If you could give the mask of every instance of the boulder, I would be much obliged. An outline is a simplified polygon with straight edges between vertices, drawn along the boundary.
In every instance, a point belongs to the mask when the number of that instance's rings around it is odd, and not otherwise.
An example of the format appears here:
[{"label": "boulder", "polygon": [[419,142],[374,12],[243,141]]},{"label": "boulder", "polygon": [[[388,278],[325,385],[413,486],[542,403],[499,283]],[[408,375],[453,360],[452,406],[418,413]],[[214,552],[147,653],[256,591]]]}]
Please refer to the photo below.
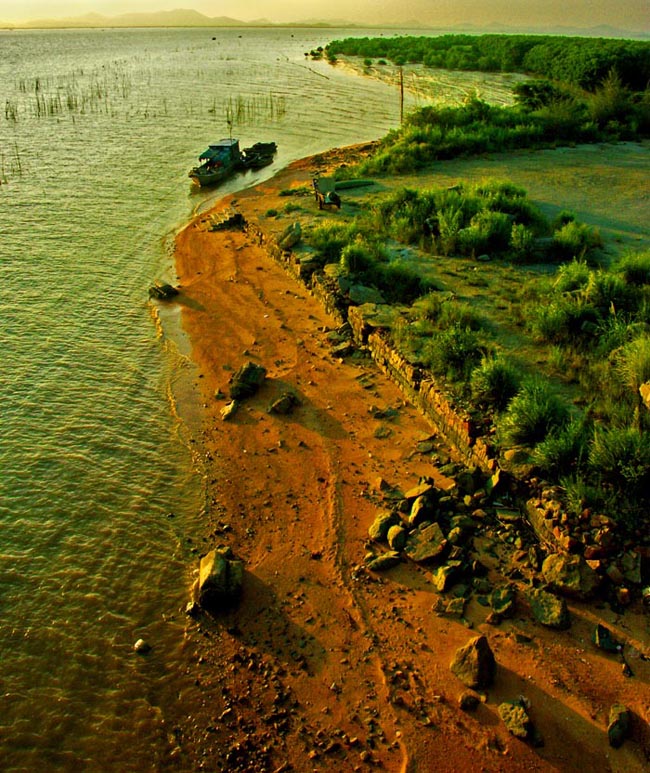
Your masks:
[{"label": "boulder", "polygon": [[410,559],[418,563],[424,563],[443,559],[448,543],[442,530],[438,523],[429,524],[425,523],[416,529],[408,536],[404,552]]},{"label": "boulder", "polygon": [[294,407],[298,405],[299,401],[295,394],[291,392],[284,392],[281,396],[272,403],[268,409],[268,413],[279,414],[285,415],[290,413]]},{"label": "boulder", "polygon": [[482,635],[473,639],[466,645],[458,649],[450,665],[451,670],[463,684],[472,689],[486,689],[493,683],[496,672],[496,662],[486,636]]},{"label": "boulder", "polygon": [[526,739],[529,737],[532,729],[532,724],[525,707],[521,701],[517,700],[512,702],[504,702],[499,705],[498,710],[499,715],[509,732],[517,738]]},{"label": "boulder", "polygon": [[543,562],[541,571],[544,579],[551,589],[561,594],[574,598],[585,599],[591,596],[600,583],[600,578],[581,556],[558,554],[551,554]]},{"label": "boulder", "polygon": [[432,521],[435,515],[435,502],[430,492],[416,497],[412,504],[408,518],[408,524],[415,527],[426,521]]},{"label": "boulder", "polygon": [[405,546],[407,537],[407,533],[403,526],[397,524],[390,527],[387,533],[387,541],[390,548],[396,551],[401,551]]},{"label": "boulder", "polygon": [[366,561],[367,568],[373,571],[383,571],[391,568],[400,563],[400,555],[395,551],[390,551],[374,557],[373,557]]},{"label": "boulder", "polygon": [[568,608],[564,599],[559,598],[551,593],[541,589],[531,589],[527,594],[533,615],[538,622],[548,627],[560,630],[565,630],[569,628],[571,624]]},{"label": "boulder", "polygon": [[157,283],[149,288],[149,297],[156,300],[169,300],[179,294],[179,290],[171,285],[169,284],[161,284]]},{"label": "boulder", "polygon": [[607,730],[609,743],[612,748],[619,748],[630,734],[631,724],[631,712],[624,704],[615,704],[610,708],[608,726]]},{"label": "boulder", "polygon": [[378,513],[368,530],[369,537],[374,540],[381,541],[385,541],[387,538],[388,532],[391,527],[395,525],[399,525],[400,521],[399,516],[394,511],[383,510]]},{"label": "boulder", "polygon": [[432,581],[437,590],[442,593],[446,592],[459,578],[462,570],[462,561],[450,561],[436,569],[432,574]]},{"label": "boulder", "polygon": [[278,245],[283,249],[290,249],[301,241],[302,237],[302,231],[300,223],[297,221],[286,227],[278,240]]},{"label": "boulder", "polygon": [[593,636],[593,641],[597,648],[607,652],[621,652],[623,648],[623,644],[615,638],[614,634],[605,625],[598,623],[595,628]]},{"label": "boulder", "polygon": [[243,562],[234,557],[230,548],[226,547],[212,550],[200,560],[199,571],[199,576],[194,589],[194,600],[204,609],[211,612],[220,612],[235,605],[240,599],[242,590],[244,567]]},{"label": "boulder", "polygon": [[230,380],[230,395],[232,400],[239,400],[254,395],[261,385],[266,377],[266,369],[262,366],[250,361],[240,367],[232,376]]},{"label": "boulder", "polygon": [[226,421],[233,417],[237,411],[240,405],[238,400],[233,400],[226,404],[220,411],[221,420]]},{"label": "boulder", "polygon": [[489,599],[492,610],[498,615],[503,618],[508,618],[514,615],[516,599],[516,592],[514,587],[510,585],[505,585],[493,589]]}]

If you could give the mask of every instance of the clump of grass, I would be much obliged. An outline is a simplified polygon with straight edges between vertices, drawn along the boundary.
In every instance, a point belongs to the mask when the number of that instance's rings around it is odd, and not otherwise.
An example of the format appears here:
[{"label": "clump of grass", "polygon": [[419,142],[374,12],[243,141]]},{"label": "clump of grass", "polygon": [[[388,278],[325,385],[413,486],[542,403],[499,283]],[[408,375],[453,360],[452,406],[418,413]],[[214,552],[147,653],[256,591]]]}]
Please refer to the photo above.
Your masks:
[{"label": "clump of grass", "polygon": [[491,408],[497,411],[503,411],[522,386],[523,376],[519,368],[501,354],[493,357],[484,357],[479,366],[472,371],[470,384],[472,396],[481,407]]},{"label": "clump of grass", "polygon": [[438,331],[426,344],[424,354],[426,364],[434,374],[446,377],[452,381],[467,381],[472,371],[486,354],[486,346],[476,331],[465,328],[457,323]]},{"label": "clump of grass", "polygon": [[650,250],[646,250],[638,253],[629,253],[624,255],[615,262],[612,269],[618,274],[620,274],[627,283],[640,286],[645,285],[650,285]]},{"label": "clump of grass", "polygon": [[548,382],[540,379],[534,379],[527,382],[511,401],[507,409],[500,417],[497,423],[498,436],[505,445],[523,445],[534,446],[544,440],[551,431],[562,427],[569,421],[569,411],[567,405],[561,400]]},{"label": "clump of grass", "polygon": [[650,484],[650,434],[635,427],[601,427],[595,432],[589,453],[589,463],[593,471],[604,480],[627,492],[639,494],[647,497]]},{"label": "clump of grass", "polygon": [[532,456],[534,463],[538,465],[544,474],[556,480],[570,471],[576,471],[582,468],[587,452],[588,429],[583,421],[578,419],[573,419],[566,424],[557,427],[535,446]]}]

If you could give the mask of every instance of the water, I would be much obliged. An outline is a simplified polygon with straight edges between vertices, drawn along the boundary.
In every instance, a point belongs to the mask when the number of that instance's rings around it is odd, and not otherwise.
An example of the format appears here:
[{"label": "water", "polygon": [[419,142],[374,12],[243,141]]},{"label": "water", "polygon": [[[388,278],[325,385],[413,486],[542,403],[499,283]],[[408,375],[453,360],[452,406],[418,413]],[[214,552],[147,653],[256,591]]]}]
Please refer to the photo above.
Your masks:
[{"label": "water", "polygon": [[[168,320],[161,337],[146,290],[156,278],[173,278],[170,237],[195,209],[218,194],[192,191],[186,172],[209,141],[228,135],[226,112],[235,119],[234,133],[245,143],[276,139],[280,148],[273,167],[229,183],[226,190],[255,181],[295,159],[334,146],[379,137],[397,123],[399,108],[395,90],[304,59],[304,52],[325,42],[318,31],[121,30],[0,32],[0,199],[0,335],[3,367],[0,371],[0,767],[4,770],[159,770],[168,764],[170,722],[191,711],[191,686],[185,684],[184,606],[197,557],[191,550],[201,532],[202,484],[200,459],[192,453],[191,430],[178,417],[175,396],[192,370]],[[132,646],[140,636],[155,645],[147,658],[136,655]]]},{"label": "water", "polygon": [[[169,768],[172,724],[191,713],[192,687],[186,681],[185,605],[200,542],[203,489],[201,461],[193,449],[192,426],[179,418],[177,399],[191,381],[192,369],[172,312],[159,325],[146,290],[155,279],[173,279],[172,236],[189,215],[222,193],[264,178],[292,160],[333,147],[380,137],[400,121],[397,89],[303,57],[305,52],[327,41],[319,30],[196,30],[0,31],[0,144],[0,442],[0,769],[13,771],[56,770],[145,771]],[[273,166],[231,181],[218,192],[192,191],[186,172],[209,142],[228,135],[227,116],[234,119],[233,133],[245,145],[274,139],[280,148]],[[154,645],[147,658],[134,654],[133,645],[140,636]],[[328,31],[328,37],[342,37],[345,31]]]}]

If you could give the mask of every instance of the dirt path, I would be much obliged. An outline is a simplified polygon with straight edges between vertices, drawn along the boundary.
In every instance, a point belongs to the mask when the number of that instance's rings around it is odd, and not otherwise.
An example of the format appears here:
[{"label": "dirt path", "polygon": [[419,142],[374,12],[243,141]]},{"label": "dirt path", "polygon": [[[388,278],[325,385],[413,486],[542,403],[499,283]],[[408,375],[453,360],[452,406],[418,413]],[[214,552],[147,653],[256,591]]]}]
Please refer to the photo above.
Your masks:
[{"label": "dirt path", "polygon": [[[390,382],[363,355],[336,359],[326,333],[336,326],[304,288],[286,275],[244,232],[208,232],[205,214],[188,226],[176,240],[177,273],[183,289],[183,323],[193,343],[205,409],[203,451],[208,461],[206,548],[228,543],[247,566],[241,607],[218,620],[205,616],[187,625],[192,667],[201,697],[192,716],[178,732],[179,768],[238,771],[345,771],[381,769],[391,771],[548,771],[555,770],[640,771],[646,768],[650,743],[645,727],[650,709],[650,668],[641,655],[648,632],[647,619],[599,610],[600,619],[637,644],[633,679],[622,675],[620,661],[591,646],[592,610],[573,608],[577,619],[570,632],[555,633],[534,624],[524,605],[515,619],[494,628],[485,622],[488,611],[472,600],[462,620],[436,611],[438,599],[426,570],[405,563],[380,576],[362,568],[369,526],[386,495],[382,481],[405,491],[423,475],[437,475],[430,456],[417,453],[418,443],[434,431]],[[464,688],[448,669],[454,651],[480,632],[486,632],[498,662],[497,682],[475,714],[462,713],[456,702]],[[227,423],[219,416],[231,373],[248,359],[266,366],[269,375],[262,389]],[[498,718],[497,705],[522,694],[531,702],[531,714],[546,740],[540,749],[511,737]],[[238,208],[252,219],[272,205],[283,186],[308,182],[314,169],[305,161],[259,189],[238,195]],[[614,752],[606,741],[607,712],[615,699],[630,703],[635,713],[635,739]],[[270,403],[288,389],[298,395],[301,404],[286,417],[267,413]]]}]

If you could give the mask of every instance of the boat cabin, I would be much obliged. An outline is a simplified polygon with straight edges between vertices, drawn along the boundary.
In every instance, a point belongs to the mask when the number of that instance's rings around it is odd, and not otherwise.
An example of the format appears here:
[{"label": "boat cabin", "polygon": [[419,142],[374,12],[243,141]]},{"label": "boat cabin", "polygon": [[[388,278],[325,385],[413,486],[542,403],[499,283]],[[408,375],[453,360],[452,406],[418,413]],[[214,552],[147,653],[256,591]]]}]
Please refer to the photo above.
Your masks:
[{"label": "boat cabin", "polygon": [[224,166],[227,167],[239,162],[240,158],[239,141],[236,139],[222,139],[217,142],[210,145],[201,155],[199,159],[202,164],[208,167]]}]

